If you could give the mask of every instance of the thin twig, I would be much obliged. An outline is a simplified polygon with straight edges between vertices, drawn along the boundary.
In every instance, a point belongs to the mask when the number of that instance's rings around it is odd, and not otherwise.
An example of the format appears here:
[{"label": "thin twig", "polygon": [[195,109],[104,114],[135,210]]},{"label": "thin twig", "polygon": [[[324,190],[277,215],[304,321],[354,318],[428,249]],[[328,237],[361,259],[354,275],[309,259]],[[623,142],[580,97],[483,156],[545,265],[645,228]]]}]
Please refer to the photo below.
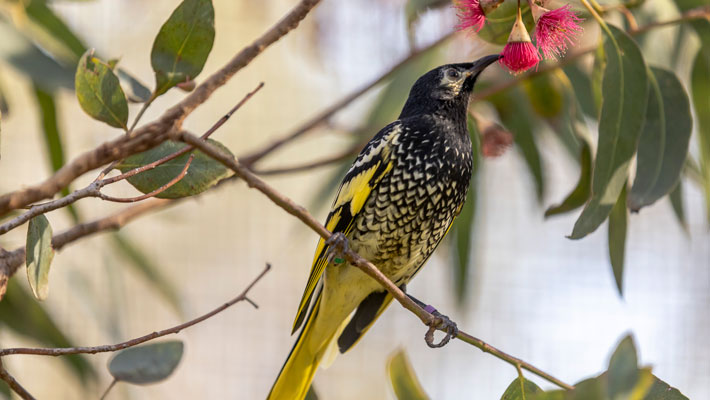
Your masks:
[{"label": "thin twig", "polygon": [[191,94],[169,109],[158,119],[135,130],[131,136],[124,135],[111,141],[104,143],[93,150],[84,153],[62,167],[53,175],[41,183],[11,192],[0,196],[0,216],[14,210],[53,196],[82,174],[128,156],[153,148],[169,138],[179,133],[183,120],[199,106],[209,99],[214,92],[228,82],[233,76],[267,48],[294,29],[321,0],[302,0],[283,18],[252,43],[234,56],[229,62],[199,85]]},{"label": "thin twig", "polygon": [[516,362],[515,367],[517,371],[520,383],[522,400],[526,400],[525,389],[525,379],[522,371],[521,366],[518,362],[517,364]]},{"label": "thin twig", "polygon": [[285,174],[290,173],[301,172],[332,164],[352,157],[358,154],[360,150],[364,147],[365,143],[357,143],[345,151],[334,156],[303,164],[287,167],[278,167],[270,169],[261,170],[252,168],[255,173],[262,176]]},{"label": "thin twig", "polygon": [[50,356],[58,356],[74,354],[93,354],[105,352],[112,352],[134,346],[156,338],[171,334],[175,334],[185,329],[195,325],[218,314],[237,303],[246,300],[248,293],[272,267],[268,262],[262,271],[239,295],[209,312],[189,321],[170,328],[155,332],[117,344],[88,347],[46,348],[14,348],[0,349],[0,357],[19,354],[26,354]]},{"label": "thin twig", "polygon": [[[37,205],[33,205],[28,211],[16,217],[0,226],[0,235],[5,233],[23,224],[36,216],[64,207],[86,197],[97,197],[105,200],[119,202],[133,202],[145,199],[156,195],[169,188],[174,182],[166,187],[162,187],[148,194],[134,198],[139,200],[124,199],[120,199],[102,194],[99,190],[103,187],[153,169],[187,153],[194,148],[190,146],[186,146],[175,152],[143,166],[137,167],[119,175],[94,181],[85,188],[77,190],[70,194],[62,198]],[[200,137],[206,139],[220,127],[245,103],[265,85],[262,81],[254,90],[250,92],[226,114]],[[112,170],[119,161],[116,161],[109,166]],[[99,177],[105,176],[105,170]]]},{"label": "thin twig", "polygon": [[4,367],[2,363],[2,359],[0,357],[0,380],[5,381],[12,390],[19,395],[22,399],[27,400],[35,400],[35,398],[11,375],[9,373]]},{"label": "thin twig", "polygon": [[156,196],[161,193],[173,186],[181,180],[186,175],[191,164],[194,158],[194,154],[195,153],[191,154],[180,173],[170,181],[157,189],[149,193],[142,195],[130,198],[122,198],[106,195],[100,192],[98,197],[103,200],[115,202],[126,203],[131,203],[147,199]]},{"label": "thin twig", "polygon": [[[257,189],[277,205],[300,220],[327,241],[332,234],[303,207],[277,191],[243,165],[232,156],[213,145],[184,131],[180,138],[185,142],[199,149],[232,170],[252,188]],[[356,266],[373,278],[379,283],[405,308],[412,312],[427,326],[434,326],[440,329],[441,319],[426,311],[418,305],[390,280],[375,266],[349,248],[343,255],[350,264]],[[518,364],[539,376],[566,389],[573,387],[527,363],[503,352],[459,330],[457,338],[514,365]]]},{"label": "thin twig", "polygon": [[326,122],[336,113],[373,88],[391,77],[413,59],[453,37],[454,31],[443,36],[437,40],[423,48],[413,52],[372,81],[349,94],[337,102],[328,107],[293,131],[274,141],[268,144],[261,149],[240,157],[243,165],[250,166],[272,152]]}]

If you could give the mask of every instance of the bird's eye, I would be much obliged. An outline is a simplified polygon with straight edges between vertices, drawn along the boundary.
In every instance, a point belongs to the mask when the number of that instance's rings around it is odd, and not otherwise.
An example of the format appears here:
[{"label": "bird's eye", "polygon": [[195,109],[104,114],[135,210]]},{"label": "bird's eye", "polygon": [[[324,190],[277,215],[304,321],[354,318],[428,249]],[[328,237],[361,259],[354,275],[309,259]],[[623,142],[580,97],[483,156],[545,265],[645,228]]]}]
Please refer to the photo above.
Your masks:
[{"label": "bird's eye", "polygon": [[459,71],[455,69],[448,69],[446,72],[446,77],[450,79],[451,80],[457,80],[459,79],[461,75]]}]

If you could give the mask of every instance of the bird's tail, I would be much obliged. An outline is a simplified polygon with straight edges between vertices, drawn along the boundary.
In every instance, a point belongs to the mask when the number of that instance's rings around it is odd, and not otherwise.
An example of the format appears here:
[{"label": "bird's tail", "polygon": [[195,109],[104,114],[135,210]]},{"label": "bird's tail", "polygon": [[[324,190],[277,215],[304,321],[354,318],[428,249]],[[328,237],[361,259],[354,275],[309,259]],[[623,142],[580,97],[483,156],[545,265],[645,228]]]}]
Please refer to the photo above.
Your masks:
[{"label": "bird's tail", "polygon": [[314,378],[315,373],[327,347],[328,342],[332,341],[333,333],[324,338],[320,338],[323,332],[316,332],[321,329],[316,329],[316,321],[322,296],[320,292],[302,330],[299,335],[266,400],[299,400],[304,399]]}]

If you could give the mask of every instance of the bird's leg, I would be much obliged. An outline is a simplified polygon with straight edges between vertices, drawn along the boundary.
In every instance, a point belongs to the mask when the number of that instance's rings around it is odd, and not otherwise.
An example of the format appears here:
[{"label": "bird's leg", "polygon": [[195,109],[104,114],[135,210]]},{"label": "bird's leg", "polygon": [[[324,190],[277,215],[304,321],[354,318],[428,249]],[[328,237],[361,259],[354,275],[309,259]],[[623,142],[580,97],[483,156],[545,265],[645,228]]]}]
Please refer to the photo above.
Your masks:
[{"label": "bird's leg", "polygon": [[325,243],[328,247],[326,258],[329,264],[333,261],[336,265],[341,264],[345,261],[344,255],[349,249],[348,240],[342,232],[336,232],[331,235],[329,239],[327,239]]},{"label": "bird's leg", "polygon": [[[400,288],[406,293],[409,298],[422,308],[436,317],[435,322],[431,325],[429,330],[425,336],[425,340],[428,346],[432,348],[438,348],[442,347],[448,343],[452,337],[456,337],[458,333],[457,324],[445,315],[441,314],[432,306],[424,303],[406,292],[406,288],[403,284]],[[438,329],[444,330],[446,332],[446,336],[438,343],[433,343],[433,332]]]}]

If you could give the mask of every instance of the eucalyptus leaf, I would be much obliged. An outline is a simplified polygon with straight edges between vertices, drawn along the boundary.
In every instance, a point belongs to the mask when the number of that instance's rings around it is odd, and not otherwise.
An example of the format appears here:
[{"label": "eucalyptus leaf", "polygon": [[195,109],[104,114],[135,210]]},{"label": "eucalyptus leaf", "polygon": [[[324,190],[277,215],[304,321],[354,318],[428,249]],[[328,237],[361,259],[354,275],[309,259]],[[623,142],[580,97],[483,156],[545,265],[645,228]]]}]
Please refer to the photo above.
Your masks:
[{"label": "eucalyptus leaf", "polygon": [[51,8],[47,6],[46,1],[38,0],[29,0],[23,2],[28,17],[39,27],[45,32],[36,34],[32,36],[35,38],[51,37],[52,40],[61,43],[74,56],[73,61],[76,62],[86,50],[86,46],[80,38],[66,25],[62,19],[57,16]]},{"label": "eucalyptus leaf", "polygon": [[689,233],[688,226],[685,215],[683,196],[682,184],[682,180],[679,180],[674,188],[669,195],[669,199],[675,216],[684,232],[687,234]]},{"label": "eucalyptus leaf", "polygon": [[500,118],[502,124],[506,128],[513,134],[515,143],[518,149],[522,154],[530,171],[533,176],[535,184],[535,189],[538,202],[542,201],[545,188],[545,183],[543,167],[539,150],[534,137],[535,120],[531,113],[529,103],[522,100],[525,98],[519,89],[514,89],[491,96],[490,100],[496,109]]},{"label": "eucalyptus leaf", "polygon": [[625,247],[627,234],[628,212],[626,207],[627,199],[627,190],[623,189],[609,216],[608,235],[608,245],[610,261],[614,278],[619,295],[623,297],[623,278],[625,251]]},{"label": "eucalyptus leaf", "polygon": [[609,361],[608,376],[608,391],[609,397],[613,399],[620,395],[631,392],[636,384],[639,378],[638,360],[635,343],[631,335],[627,335],[617,346]]},{"label": "eucalyptus leaf", "polygon": [[597,104],[595,103],[591,80],[588,74],[581,70],[577,64],[569,64],[563,68],[564,73],[568,78],[573,88],[573,92],[576,96],[582,110],[587,116],[596,120],[598,117],[598,111]]},{"label": "eucalyptus leaf", "polygon": [[[168,183],[182,172],[190,155],[194,152],[195,156],[185,176],[179,181],[155,197],[172,199],[195,195],[201,193],[214,185],[223,178],[231,174],[230,170],[222,164],[198,150],[193,150],[155,168],[138,174],[127,179],[130,184],[143,193],[148,193],[152,192]],[[146,165],[172,154],[184,148],[185,144],[172,141],[167,141],[152,149],[129,157],[116,166],[123,172]],[[223,144],[211,139],[207,141],[229,154],[233,154]]]},{"label": "eucalyptus leaf", "polygon": [[552,118],[557,116],[562,112],[564,104],[564,97],[560,84],[555,78],[554,73],[548,73],[539,75],[523,81],[523,87],[531,105],[536,114],[545,118]]},{"label": "eucalyptus leaf", "polygon": [[399,350],[389,357],[387,364],[387,370],[391,385],[398,400],[428,400],[429,396],[424,391],[419,382],[408,358],[403,350]]},{"label": "eucalyptus leaf", "polygon": [[106,63],[93,56],[93,50],[89,50],[80,59],[75,78],[75,89],[78,100],[83,110],[91,117],[106,123],[111,126],[127,130],[128,109],[126,99],[117,77]]},{"label": "eucalyptus leaf", "polygon": [[604,38],[604,47],[607,60],[602,87],[603,97],[599,127],[598,149],[594,165],[592,183],[592,197],[575,224],[573,231],[569,238],[579,239],[596,230],[608,216],[628,178],[631,159],[635,153],[645,116],[648,88],[648,80],[645,63],[637,45],[626,33],[613,26],[603,26]]},{"label": "eucalyptus leaf", "polygon": [[535,396],[543,391],[533,382],[522,377],[518,377],[510,383],[503,395],[502,394],[501,400],[532,400]]},{"label": "eucalyptus leaf", "polygon": [[134,103],[140,103],[148,101],[151,96],[151,91],[141,82],[126,71],[120,67],[115,70],[124,91],[126,92],[127,100]]},{"label": "eucalyptus leaf", "polygon": [[653,383],[643,399],[646,400],[688,400],[688,397],[684,396],[679,390],[669,385],[654,375],[653,378]]},{"label": "eucalyptus leaf", "polygon": [[155,96],[160,95],[179,83],[195,79],[202,70],[213,45],[215,35],[214,20],[214,11],[211,0],[184,0],[173,12],[169,18],[162,26],[154,42],[151,54],[151,63],[156,75],[156,85]]},{"label": "eucalyptus leaf", "polygon": [[[61,134],[59,128],[59,123],[57,117],[56,103],[54,93],[46,92],[41,86],[34,82],[34,91],[40,114],[40,118],[44,134],[43,136],[51,166],[54,172],[58,171],[64,164],[65,160]],[[73,203],[63,208],[68,212],[75,223],[79,222],[79,214]],[[71,190],[69,185],[61,189],[62,196],[66,196],[70,194]]]},{"label": "eucalyptus leaf", "polygon": [[116,380],[136,384],[146,384],[155,383],[163,380],[170,376],[181,361],[184,347],[182,341],[164,341],[166,342],[155,343],[127,348],[117,353],[110,361],[108,367],[110,373]]},{"label": "eucalyptus leaf", "polygon": [[688,97],[680,81],[673,72],[651,66],[649,73],[650,89],[645,122],[641,135],[637,157],[637,173],[628,200],[628,206],[633,211],[637,211],[642,207],[650,205],[671,191],[676,185],[687,157],[690,137],[692,130],[692,119]]},{"label": "eucalyptus leaf", "polygon": [[26,248],[26,267],[29,284],[35,297],[39,300],[43,300],[47,298],[49,290],[49,272],[54,253],[52,246],[52,229],[47,218],[43,215],[38,215],[30,220],[27,233]]},{"label": "eucalyptus leaf", "polygon": [[547,217],[560,214],[574,210],[584,205],[590,197],[591,189],[591,150],[589,145],[586,141],[582,141],[582,145],[580,157],[580,175],[577,184],[570,194],[558,205],[549,207],[545,212],[544,216]]},{"label": "eucalyptus leaf", "polygon": [[704,190],[706,205],[706,214],[710,221],[710,111],[710,70],[710,49],[704,52],[702,48],[698,52],[693,63],[691,75],[692,95],[697,121],[697,135],[699,147],[700,159],[700,166],[702,173]]}]

